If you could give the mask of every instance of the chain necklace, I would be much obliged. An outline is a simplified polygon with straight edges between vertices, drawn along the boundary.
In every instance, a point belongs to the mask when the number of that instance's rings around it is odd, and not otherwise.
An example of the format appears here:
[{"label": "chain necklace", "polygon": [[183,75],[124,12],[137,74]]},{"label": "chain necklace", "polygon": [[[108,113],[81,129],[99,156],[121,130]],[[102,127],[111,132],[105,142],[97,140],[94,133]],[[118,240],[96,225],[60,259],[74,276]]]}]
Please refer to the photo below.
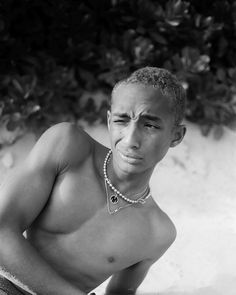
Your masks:
[{"label": "chain necklace", "polygon": [[121,210],[121,209],[134,205],[129,203],[121,206],[121,205],[117,207],[118,202],[119,204],[119,199],[116,194],[112,194],[109,198],[108,188],[109,189],[108,185],[107,184],[105,180],[105,185],[107,200],[107,207],[109,214],[113,214],[119,212],[117,211]]},{"label": "chain necklace", "polygon": [[[141,196],[136,200],[134,200],[130,199],[122,194],[119,190],[115,188],[108,177],[107,172],[107,165],[110,159],[110,157],[112,152],[113,151],[109,150],[104,160],[103,171],[104,175],[104,179],[107,197],[107,204],[109,213],[112,214],[118,211],[123,208],[130,206],[137,203],[144,204],[146,201],[151,195],[149,186],[148,186],[141,192],[133,196]],[[110,202],[115,205],[119,202],[119,198],[117,197],[119,197],[128,203],[124,206],[116,208],[113,212],[110,207]],[[108,186],[114,193],[109,198],[108,190]]]}]

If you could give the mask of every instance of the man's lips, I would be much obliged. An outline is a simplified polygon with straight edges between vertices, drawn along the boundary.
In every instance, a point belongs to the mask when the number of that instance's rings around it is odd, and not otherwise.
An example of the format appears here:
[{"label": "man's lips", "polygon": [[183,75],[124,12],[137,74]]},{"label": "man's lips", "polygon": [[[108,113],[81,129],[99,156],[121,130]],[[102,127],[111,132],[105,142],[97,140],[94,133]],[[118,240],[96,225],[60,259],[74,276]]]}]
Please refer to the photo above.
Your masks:
[{"label": "man's lips", "polygon": [[129,153],[119,151],[120,154],[122,158],[127,159],[125,160],[136,161],[141,161],[143,159],[140,155]]}]

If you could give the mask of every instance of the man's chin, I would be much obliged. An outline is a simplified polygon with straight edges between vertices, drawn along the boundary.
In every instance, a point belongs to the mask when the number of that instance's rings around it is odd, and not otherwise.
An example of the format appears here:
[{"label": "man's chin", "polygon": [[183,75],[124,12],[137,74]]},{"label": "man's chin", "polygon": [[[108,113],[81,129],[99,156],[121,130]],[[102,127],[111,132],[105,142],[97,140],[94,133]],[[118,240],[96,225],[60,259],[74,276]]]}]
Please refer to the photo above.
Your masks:
[{"label": "man's chin", "polygon": [[118,162],[118,164],[119,170],[123,171],[123,173],[131,175],[143,172],[145,170],[143,166],[139,163],[131,163],[127,161],[122,161],[124,160]]}]

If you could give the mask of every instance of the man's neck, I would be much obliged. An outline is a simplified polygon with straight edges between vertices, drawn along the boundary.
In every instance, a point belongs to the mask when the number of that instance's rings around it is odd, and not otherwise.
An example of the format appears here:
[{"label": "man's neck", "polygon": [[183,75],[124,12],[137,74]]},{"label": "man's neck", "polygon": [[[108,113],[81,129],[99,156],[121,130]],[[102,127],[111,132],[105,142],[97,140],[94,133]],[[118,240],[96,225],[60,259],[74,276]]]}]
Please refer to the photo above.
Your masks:
[{"label": "man's neck", "polygon": [[111,161],[108,166],[107,169],[108,178],[116,189],[118,190],[123,194],[130,197],[132,200],[133,195],[135,200],[135,195],[139,193],[144,191],[147,186],[149,186],[150,176],[151,178],[152,171],[147,171],[140,173],[125,173],[117,169],[115,169]]}]

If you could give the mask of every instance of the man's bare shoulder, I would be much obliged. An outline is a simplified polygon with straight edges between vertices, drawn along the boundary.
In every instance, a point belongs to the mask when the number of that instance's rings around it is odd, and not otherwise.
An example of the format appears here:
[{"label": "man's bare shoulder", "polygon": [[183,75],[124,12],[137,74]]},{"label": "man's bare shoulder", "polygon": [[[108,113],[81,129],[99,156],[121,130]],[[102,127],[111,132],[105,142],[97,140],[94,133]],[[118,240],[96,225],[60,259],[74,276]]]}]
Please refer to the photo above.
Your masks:
[{"label": "man's bare shoulder", "polygon": [[154,244],[153,242],[153,250],[154,248],[153,256],[157,256],[157,259],[162,256],[175,240],[177,235],[177,231],[175,226],[173,222],[169,216],[163,211],[162,211],[158,205],[155,205],[152,210],[151,217],[152,231]]},{"label": "man's bare shoulder", "polygon": [[45,132],[42,136],[39,141],[44,141],[46,145],[40,145],[46,149],[51,149],[53,156],[56,157],[58,162],[61,163],[62,167],[66,165],[71,165],[69,166],[77,165],[88,157],[92,151],[95,142],[83,129],[79,127],[75,124],[67,122],[62,122],[64,123],[59,123],[51,127],[47,130]]}]

